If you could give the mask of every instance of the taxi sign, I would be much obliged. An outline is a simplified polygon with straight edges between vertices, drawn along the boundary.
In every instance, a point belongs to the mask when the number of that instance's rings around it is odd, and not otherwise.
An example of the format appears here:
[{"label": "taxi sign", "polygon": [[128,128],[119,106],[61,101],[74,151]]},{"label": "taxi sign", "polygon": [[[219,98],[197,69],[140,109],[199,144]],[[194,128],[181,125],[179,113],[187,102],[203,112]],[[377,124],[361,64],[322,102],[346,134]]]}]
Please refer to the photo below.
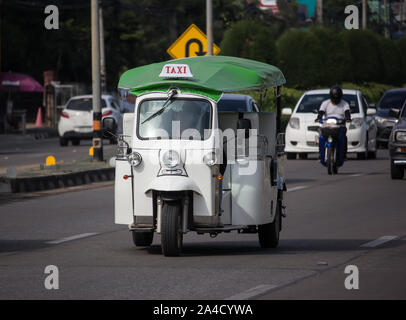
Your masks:
[{"label": "taxi sign", "polygon": [[[187,29],[170,47],[167,51],[172,58],[177,59],[198,56],[203,56],[207,55],[207,37],[195,24],[191,24]],[[220,53],[220,49],[217,45],[213,43],[213,55],[217,55]]]},{"label": "taxi sign", "polygon": [[189,66],[185,64],[166,64],[162,69],[161,73],[160,73],[159,77],[172,78],[192,78],[193,76]]}]

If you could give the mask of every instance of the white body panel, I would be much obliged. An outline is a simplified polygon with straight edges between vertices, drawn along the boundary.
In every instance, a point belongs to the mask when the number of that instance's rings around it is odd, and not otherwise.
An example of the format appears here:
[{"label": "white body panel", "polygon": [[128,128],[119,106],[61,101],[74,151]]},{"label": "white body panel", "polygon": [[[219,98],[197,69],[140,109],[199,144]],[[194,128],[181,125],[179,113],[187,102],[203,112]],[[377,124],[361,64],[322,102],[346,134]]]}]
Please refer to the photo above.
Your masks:
[{"label": "white body panel", "polygon": [[132,186],[131,188],[132,179],[130,178],[125,181],[123,177],[126,175],[131,176],[131,168],[127,160],[116,160],[115,171],[115,205],[114,203],[115,211],[115,223],[128,225],[133,222],[132,205]]}]

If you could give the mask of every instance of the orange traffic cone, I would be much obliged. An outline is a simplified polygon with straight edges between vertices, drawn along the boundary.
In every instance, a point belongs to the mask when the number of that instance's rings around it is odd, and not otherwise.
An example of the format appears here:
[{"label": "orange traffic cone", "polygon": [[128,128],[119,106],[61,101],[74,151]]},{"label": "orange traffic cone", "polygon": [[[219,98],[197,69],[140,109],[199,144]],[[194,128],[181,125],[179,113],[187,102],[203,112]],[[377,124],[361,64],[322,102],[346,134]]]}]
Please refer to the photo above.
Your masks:
[{"label": "orange traffic cone", "polygon": [[36,120],[35,126],[38,127],[43,127],[42,115],[41,108],[40,106],[38,109]]}]

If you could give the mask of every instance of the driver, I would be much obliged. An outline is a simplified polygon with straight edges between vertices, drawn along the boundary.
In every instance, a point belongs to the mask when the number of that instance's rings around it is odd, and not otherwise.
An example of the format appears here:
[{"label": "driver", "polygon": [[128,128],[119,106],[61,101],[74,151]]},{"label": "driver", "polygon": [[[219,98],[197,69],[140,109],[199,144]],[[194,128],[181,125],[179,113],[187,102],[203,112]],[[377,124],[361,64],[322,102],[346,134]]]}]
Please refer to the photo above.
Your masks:
[{"label": "driver", "polygon": [[[343,95],[343,91],[341,87],[335,84],[330,90],[330,99],[326,100],[322,103],[320,108],[318,112],[318,118],[314,121],[319,122],[324,117],[326,118],[331,117],[335,117],[341,119],[345,119],[346,122],[351,122],[351,118],[350,107],[346,101],[342,99]],[[342,126],[342,130],[344,131],[344,156],[346,160],[348,147],[347,143],[348,143],[346,134],[347,130],[346,126]]]}]

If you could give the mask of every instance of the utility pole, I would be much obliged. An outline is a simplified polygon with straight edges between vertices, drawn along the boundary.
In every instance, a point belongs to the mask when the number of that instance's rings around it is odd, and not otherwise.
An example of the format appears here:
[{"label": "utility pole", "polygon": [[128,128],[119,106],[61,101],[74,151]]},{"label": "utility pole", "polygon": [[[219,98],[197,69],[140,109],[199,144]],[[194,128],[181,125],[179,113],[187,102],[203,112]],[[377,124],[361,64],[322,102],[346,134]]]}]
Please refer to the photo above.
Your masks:
[{"label": "utility pole", "polygon": [[388,26],[389,26],[389,22],[388,17],[389,17],[388,12],[388,5],[387,0],[384,0],[384,33],[386,38],[389,38],[390,36]]},{"label": "utility pole", "polygon": [[99,10],[99,30],[100,40],[99,38],[100,46],[100,62],[101,82],[101,87],[102,93],[106,93],[106,77],[105,62],[105,58],[104,37],[103,17],[102,8],[100,5]]},{"label": "utility pole", "polygon": [[207,56],[212,56],[213,54],[213,19],[212,4],[212,0],[206,0],[206,23],[207,43]]},{"label": "utility pole", "polygon": [[323,25],[323,0],[317,0],[316,3],[316,20],[317,24],[322,25]]},{"label": "utility pole", "polygon": [[91,33],[92,55],[92,88],[93,98],[92,100],[93,110],[93,159],[99,161],[103,161],[103,144],[101,126],[101,120],[102,116],[101,111],[100,79],[100,56],[99,33],[99,15],[98,0],[91,0]]},{"label": "utility pole", "polygon": [[367,0],[362,0],[362,29],[365,30],[367,29]]}]

